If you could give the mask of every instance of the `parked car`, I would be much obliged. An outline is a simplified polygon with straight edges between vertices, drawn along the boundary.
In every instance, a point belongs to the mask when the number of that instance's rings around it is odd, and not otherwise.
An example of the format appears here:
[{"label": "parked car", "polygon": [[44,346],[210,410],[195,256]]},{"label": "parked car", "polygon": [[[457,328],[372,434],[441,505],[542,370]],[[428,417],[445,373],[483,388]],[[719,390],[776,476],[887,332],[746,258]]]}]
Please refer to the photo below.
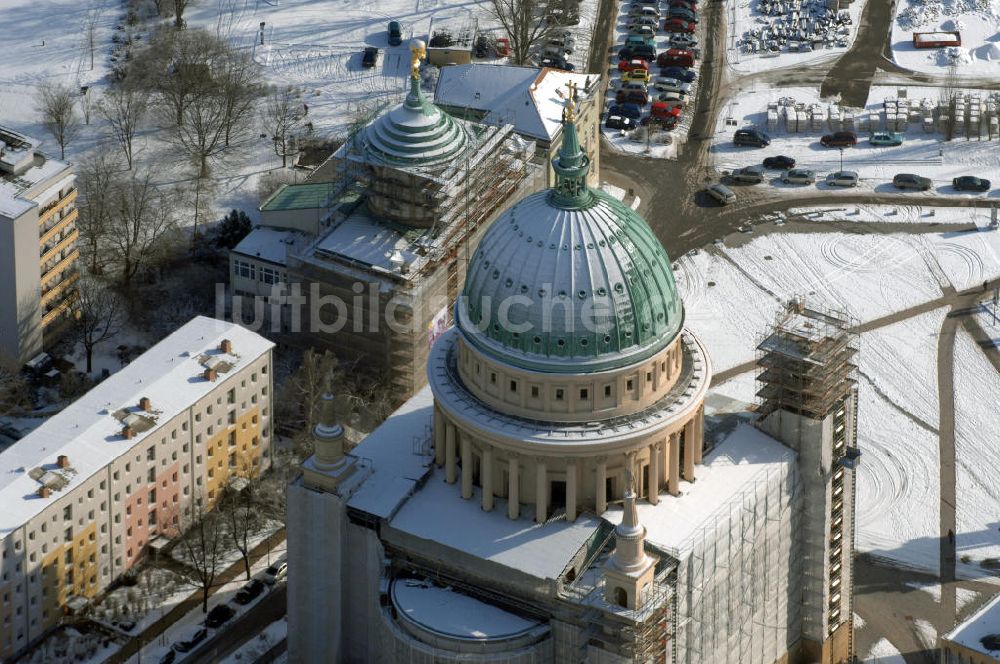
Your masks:
[{"label": "parked car", "polygon": [[903,144],[903,135],[898,132],[873,132],[869,138],[869,144],[876,146],[898,146]]},{"label": "parked car", "polygon": [[686,95],[690,92],[690,84],[671,78],[660,76],[654,79],[653,86],[656,90],[663,92],[675,92]]},{"label": "parked car", "polygon": [[273,585],[287,576],[287,561],[280,561],[268,567],[265,571],[263,577],[263,581],[269,585]]},{"label": "parked car", "polygon": [[623,90],[616,91],[615,100],[616,104],[635,104],[641,107],[646,105],[649,101],[648,93],[642,90],[633,89]]},{"label": "parked car", "polygon": [[651,44],[655,43],[656,31],[655,27],[644,25],[636,25],[628,28],[628,32],[629,36],[636,36],[642,38],[645,43]]},{"label": "parked car", "polygon": [[619,50],[618,54],[619,60],[627,60],[639,58],[646,60],[648,62],[653,62],[656,58],[656,51],[654,46],[649,44],[641,43],[627,46]]},{"label": "parked car", "polygon": [[372,68],[376,66],[379,52],[377,47],[366,47],[363,52],[362,61],[362,66],[365,68]]},{"label": "parked car", "polygon": [[651,116],[655,118],[666,119],[679,119],[682,113],[682,109],[677,106],[672,106],[666,102],[657,101],[652,104],[650,112]]},{"label": "parked car", "polygon": [[625,116],[608,114],[604,125],[609,129],[630,131],[635,129],[635,121]]},{"label": "parked car", "polygon": [[655,16],[642,16],[631,17],[628,22],[627,27],[631,28],[635,26],[648,26],[654,29],[659,26],[659,19]]},{"label": "parked car", "polygon": [[265,583],[258,579],[252,579],[242,586],[240,590],[235,594],[234,600],[237,604],[244,605],[248,604],[261,594],[266,588]]},{"label": "parked car", "polygon": [[554,32],[548,39],[548,45],[557,47],[567,54],[573,53],[575,46],[575,38],[571,32],[567,30],[559,32],[559,31]]},{"label": "parked car", "polygon": [[[626,38],[624,45],[628,48],[645,47],[655,48],[655,40],[654,36],[647,34],[648,35],[629,34]],[[639,55],[635,57],[645,57],[640,55]],[[648,60],[651,58],[644,58]]]},{"label": "parked car", "polygon": [[932,185],[932,181],[928,178],[913,174],[904,173],[895,175],[893,179],[893,184],[897,189],[908,190],[910,189],[915,190],[926,191],[930,189]]},{"label": "parked car", "polygon": [[738,146],[767,147],[771,142],[769,136],[765,133],[755,128],[738,129],[734,134],[734,144]]},{"label": "parked car", "polygon": [[660,117],[652,115],[647,115],[640,121],[640,126],[644,126],[654,125],[662,130],[671,131],[675,129],[678,121],[677,118],[669,117]]},{"label": "parked car", "polygon": [[693,33],[696,29],[695,23],[679,18],[668,18],[664,24],[664,31],[671,33]]},{"label": "parked car", "polygon": [[621,60],[618,64],[618,70],[623,73],[631,71],[634,69],[642,69],[648,71],[649,68],[646,60],[639,58],[634,58],[627,60]]},{"label": "parked car", "polygon": [[399,46],[402,42],[402,35],[400,23],[397,21],[390,21],[388,25],[388,42],[390,46]]},{"label": "parked car", "polygon": [[695,59],[692,51],[684,49],[669,49],[658,55],[656,59],[658,66],[663,67],[675,66],[688,67],[693,67]]},{"label": "parked car", "polygon": [[628,12],[628,17],[630,18],[638,16],[644,16],[656,18],[660,18],[660,12],[655,6],[651,6],[639,4],[632,4]]},{"label": "parked car", "polygon": [[698,17],[695,11],[683,6],[674,6],[669,9],[667,15],[667,19],[677,18],[696,24],[698,23]]},{"label": "parked car", "polygon": [[[176,658],[176,653],[173,649],[169,649],[159,654],[158,659],[154,660],[161,664],[173,664]],[[154,653],[154,657],[156,657],[156,653]]]},{"label": "parked car", "polygon": [[689,83],[693,82],[697,77],[697,73],[693,70],[686,67],[676,66],[661,67],[660,75],[663,76],[677,79]]},{"label": "parked car", "polygon": [[637,68],[623,74],[622,79],[623,84],[638,83],[645,84],[649,83],[651,77],[647,69],[639,69]]},{"label": "parked car", "polygon": [[697,39],[690,35],[681,33],[672,33],[669,38],[668,45],[671,48],[692,49],[697,47],[699,43]]},{"label": "parked car", "polygon": [[136,626],[136,622],[133,620],[127,620],[124,619],[120,620],[114,620],[111,624],[125,632],[131,632]]},{"label": "parked car", "polygon": [[792,168],[784,172],[782,176],[782,181],[786,184],[814,184],[816,180],[815,173],[814,171],[806,169],[796,169]]},{"label": "parked car", "polygon": [[204,624],[208,627],[213,628],[217,628],[232,618],[235,614],[234,609],[227,604],[219,604],[209,611]]},{"label": "parked car", "polygon": [[758,184],[764,181],[765,172],[763,166],[757,165],[753,165],[744,167],[732,173],[731,178],[736,182],[747,184]]},{"label": "parked car", "polygon": [[736,202],[737,198],[735,192],[734,192],[723,184],[716,183],[708,186],[704,191],[709,196],[721,204],[725,206]]},{"label": "parked car", "polygon": [[835,186],[853,187],[858,185],[859,179],[858,173],[851,171],[839,171],[837,172],[831,173],[827,176],[826,181],[828,185]]},{"label": "parked car", "polygon": [[642,114],[642,107],[634,103],[623,103],[612,105],[609,110],[609,115],[620,115],[637,122]]},{"label": "parked car", "polygon": [[961,191],[971,191],[982,192],[989,191],[991,187],[991,182],[985,179],[973,176],[961,176],[953,179],[952,183],[954,189]]},{"label": "parked car", "polygon": [[854,147],[857,143],[857,136],[854,132],[848,131],[840,131],[825,135],[819,140],[824,147]]},{"label": "parked car", "polygon": [[688,9],[693,12],[697,12],[697,3],[692,0],[673,0],[670,2],[668,2],[668,8],[684,8]]},{"label": "parked car", "polygon": [[575,67],[572,63],[567,62],[565,58],[561,56],[555,57],[543,57],[539,63],[541,67],[546,67],[568,71],[574,71]]},{"label": "parked car", "polygon": [[683,107],[687,105],[686,95],[678,92],[662,92],[657,97],[657,101],[661,102],[665,102],[670,105],[676,107]]},{"label": "parked car", "polygon": [[199,626],[195,626],[188,629],[177,642],[173,643],[173,649],[178,652],[182,653],[186,653],[190,651],[207,637],[207,628]]},{"label": "parked car", "polygon": [[796,163],[795,159],[782,155],[768,157],[763,160],[763,167],[770,169],[777,169],[786,170],[794,168]]}]

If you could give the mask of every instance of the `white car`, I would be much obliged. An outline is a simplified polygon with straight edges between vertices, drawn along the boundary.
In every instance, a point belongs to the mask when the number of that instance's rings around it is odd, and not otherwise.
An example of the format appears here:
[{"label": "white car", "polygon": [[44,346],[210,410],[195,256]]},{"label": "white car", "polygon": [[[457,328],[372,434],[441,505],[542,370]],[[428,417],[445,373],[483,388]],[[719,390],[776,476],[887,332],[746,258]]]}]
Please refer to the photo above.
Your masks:
[{"label": "white car", "polygon": [[705,191],[709,196],[718,202],[723,205],[728,205],[736,202],[737,198],[735,192],[734,192],[723,184],[716,183],[708,186]]},{"label": "white car", "polygon": [[287,561],[279,561],[267,568],[262,577],[263,581],[269,585],[273,585],[287,576]]},{"label": "white car", "polygon": [[782,181],[786,184],[814,184],[816,179],[814,171],[806,169],[790,169],[783,174]]},{"label": "white car", "polygon": [[838,171],[828,175],[826,179],[827,185],[836,186],[853,187],[858,185],[859,179],[858,173],[850,171]]},{"label": "white car", "polygon": [[663,92],[673,92],[685,95],[689,93],[691,87],[691,83],[686,83],[674,78],[661,76],[656,76],[653,82],[653,87],[657,90]]}]

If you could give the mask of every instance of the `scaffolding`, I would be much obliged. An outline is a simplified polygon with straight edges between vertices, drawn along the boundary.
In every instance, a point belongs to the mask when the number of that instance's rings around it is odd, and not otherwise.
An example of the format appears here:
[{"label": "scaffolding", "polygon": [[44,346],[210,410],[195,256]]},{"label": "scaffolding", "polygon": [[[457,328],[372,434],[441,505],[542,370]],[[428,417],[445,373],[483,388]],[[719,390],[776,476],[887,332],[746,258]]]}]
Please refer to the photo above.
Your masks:
[{"label": "scaffolding", "polygon": [[780,315],[773,332],[758,345],[757,380],[764,385],[755,393],[761,398],[760,413],[761,419],[780,409],[814,419],[822,419],[832,412],[836,406],[857,384],[857,367],[853,359],[858,351],[857,335],[851,331],[857,325],[846,314],[806,307],[801,300],[793,300]]}]

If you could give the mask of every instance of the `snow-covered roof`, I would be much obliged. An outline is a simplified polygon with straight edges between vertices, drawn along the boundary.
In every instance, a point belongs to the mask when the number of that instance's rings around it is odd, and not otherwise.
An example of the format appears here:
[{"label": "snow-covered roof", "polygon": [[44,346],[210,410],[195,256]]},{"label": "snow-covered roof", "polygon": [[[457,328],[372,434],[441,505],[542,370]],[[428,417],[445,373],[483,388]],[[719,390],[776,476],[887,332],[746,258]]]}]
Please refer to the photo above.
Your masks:
[{"label": "snow-covered roof", "polygon": [[[156,423],[166,422],[219,385],[203,378],[206,359],[223,360],[230,369],[224,372],[219,368],[219,379],[243,368],[273,347],[273,342],[235,324],[200,316],[193,319],[161,341],[118,372],[102,382],[26,436],[0,454],[0,536],[17,528],[119,456],[129,451],[158,430]],[[150,398],[155,422],[149,429],[138,430],[130,440],[120,435],[124,424],[114,414],[122,409],[135,414],[141,397]],[[28,475],[36,467],[60,475],[69,483],[45,499],[36,494],[41,484]],[[59,471],[56,465],[58,455],[67,455],[71,470]],[[223,338],[231,341],[232,353],[224,353],[218,348]]]},{"label": "snow-covered roof", "polygon": [[429,471],[432,460],[430,456],[415,453],[422,442],[429,439],[433,410],[433,396],[429,387],[425,387],[406,402],[352,450],[351,456],[366,459],[370,464],[370,473],[348,501],[348,506],[381,518],[390,518],[410,493]]},{"label": "snow-covered roof", "polygon": [[411,240],[406,237],[406,231],[376,220],[361,211],[357,210],[334,227],[313,246],[316,255],[343,259],[368,267],[380,268],[387,271],[396,271],[391,258],[396,251],[406,265],[412,265],[419,257],[414,253]]},{"label": "snow-covered roof", "polygon": [[311,209],[328,207],[337,185],[331,182],[287,184],[281,187],[260,206],[261,211],[283,211],[303,209]]},{"label": "snow-covered roof", "polygon": [[314,236],[299,231],[279,229],[262,226],[258,226],[249,232],[232,251],[241,254],[284,266],[287,265],[287,256],[292,249],[301,250]]},{"label": "snow-covered roof", "polygon": [[986,654],[993,658],[998,658],[1000,651],[987,649],[981,640],[985,637],[1000,634],[1000,593],[978,611],[942,638],[972,651]]},{"label": "snow-covered roof", "polygon": [[460,486],[444,483],[442,470],[435,470],[423,486],[402,507],[389,524],[394,529],[521,572],[542,579],[558,579],[569,563],[602,524],[600,518],[587,514],[580,515],[575,522],[559,521],[538,524],[533,521],[534,513],[530,505],[521,505],[520,518],[512,520],[507,517],[507,500],[496,497],[493,511],[482,511],[479,488],[468,501],[461,498]]},{"label": "snow-covered roof", "polygon": [[562,113],[565,101],[566,86],[569,81],[575,82],[581,95],[586,95],[586,83],[597,79],[597,74],[575,74],[554,69],[484,64],[466,64],[443,67],[440,72],[435,93],[435,102],[444,106],[467,108],[487,112],[484,121],[490,124],[513,124],[518,133],[540,139],[550,141],[560,133]]},{"label": "snow-covered roof", "polygon": [[69,164],[48,157],[37,151],[40,141],[0,126],[0,215],[15,219],[36,205],[46,205],[47,201],[40,200],[36,202],[28,198],[22,198],[23,194],[34,186],[55,176],[69,168]]},{"label": "snow-covered roof", "polygon": [[[752,426],[744,424],[739,426],[721,441],[696,470],[697,482],[681,484],[682,493],[678,497],[662,494],[658,506],[642,501],[637,506],[639,520],[647,528],[647,541],[674,555],[678,555],[690,548],[693,537],[704,528],[714,529],[714,520],[722,513],[728,514],[730,503],[740,500],[747,487],[771,473],[780,473],[795,462],[795,455],[793,451]],[[616,526],[622,520],[621,506],[613,506],[602,516]]]}]

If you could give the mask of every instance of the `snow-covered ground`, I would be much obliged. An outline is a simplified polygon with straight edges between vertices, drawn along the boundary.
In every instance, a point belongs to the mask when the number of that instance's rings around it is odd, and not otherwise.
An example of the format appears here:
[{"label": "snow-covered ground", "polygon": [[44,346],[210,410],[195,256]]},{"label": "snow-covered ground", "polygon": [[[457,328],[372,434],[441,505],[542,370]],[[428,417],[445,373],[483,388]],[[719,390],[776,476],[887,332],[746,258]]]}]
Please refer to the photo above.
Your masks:
[{"label": "snow-covered ground", "polygon": [[[891,41],[893,57],[897,64],[910,70],[948,76],[954,62],[956,76],[1000,76],[1000,2],[996,0],[898,0],[897,13],[892,26]],[[933,32],[939,30],[960,32],[962,47],[917,50],[912,43],[912,32]]]},{"label": "snow-covered ground", "polygon": [[220,664],[239,664],[255,661],[276,644],[287,637],[288,624],[285,617],[270,624],[259,633],[227,657],[221,660]]},{"label": "snow-covered ground", "polygon": [[1000,475],[1000,459],[996,453],[997,433],[1000,428],[1000,415],[993,404],[1000,391],[1000,375],[968,333],[963,329],[958,331],[955,341],[955,423],[957,553],[962,563],[958,571],[960,576],[975,577],[989,572],[982,570],[977,563],[985,558],[1000,558],[1000,484],[997,480]]},{"label": "snow-covered ground", "polygon": [[988,227],[991,219],[991,212],[982,208],[941,208],[909,204],[900,205],[867,205],[831,207],[788,208],[783,216],[787,218],[794,217],[799,220],[818,222],[845,221],[864,224],[911,224],[976,226],[984,228]]},{"label": "snow-covered ground", "polygon": [[[765,156],[785,155],[796,159],[796,167],[816,171],[816,185],[786,185],[779,181],[780,171],[769,171],[769,180],[757,187],[777,187],[785,196],[814,195],[819,191],[832,196],[873,191],[882,194],[897,194],[901,200],[918,200],[929,197],[986,198],[1000,202],[1000,162],[996,157],[998,146],[997,141],[956,139],[946,142],[941,132],[924,133],[919,123],[911,122],[904,133],[904,144],[896,147],[878,147],[870,145],[867,139],[868,133],[855,126],[859,139],[857,146],[843,150],[843,169],[858,172],[861,181],[856,189],[828,186],[824,181],[827,174],[841,169],[841,150],[823,147],[819,141],[822,136],[833,131],[828,120],[819,127],[790,132],[779,107],[777,126],[769,129],[767,119],[768,104],[786,99],[808,106],[819,103],[829,116],[831,109],[830,100],[821,100],[817,90],[803,87],[775,88],[754,86],[750,89],[740,90],[718,117],[711,151],[714,167],[722,172],[760,163]],[[898,88],[872,87],[865,113],[876,119],[871,131],[881,131],[884,127],[881,112],[885,99],[896,99]],[[735,146],[732,139],[736,129],[749,126],[764,130],[771,138],[771,145],[763,149]],[[900,192],[891,185],[892,177],[898,173],[913,173],[930,178],[934,184],[928,192]],[[951,185],[952,179],[963,175],[975,175],[992,180],[993,190],[985,193],[957,192]],[[937,89],[911,87],[906,89],[908,98],[936,104],[940,93]],[[736,119],[737,126],[727,126],[726,119]]]},{"label": "snow-covered ground", "polygon": [[887,639],[883,637],[870,649],[863,661],[867,664],[905,664],[906,660],[902,656],[898,649],[890,643]]},{"label": "snow-covered ground", "polygon": [[[728,34],[727,45],[727,56],[729,67],[739,74],[755,73],[784,67],[808,65],[818,66],[833,62],[849,49],[856,35],[860,17],[866,0],[854,0],[847,10],[851,18],[851,24],[844,33],[837,35],[843,46],[822,47],[808,52],[789,52],[788,48],[783,46],[777,54],[763,52],[753,53],[745,52],[737,43],[748,31],[761,29],[772,19],[761,14],[759,10],[760,0],[728,0],[725,8]],[[825,6],[826,2],[817,2],[815,4]]]}]

